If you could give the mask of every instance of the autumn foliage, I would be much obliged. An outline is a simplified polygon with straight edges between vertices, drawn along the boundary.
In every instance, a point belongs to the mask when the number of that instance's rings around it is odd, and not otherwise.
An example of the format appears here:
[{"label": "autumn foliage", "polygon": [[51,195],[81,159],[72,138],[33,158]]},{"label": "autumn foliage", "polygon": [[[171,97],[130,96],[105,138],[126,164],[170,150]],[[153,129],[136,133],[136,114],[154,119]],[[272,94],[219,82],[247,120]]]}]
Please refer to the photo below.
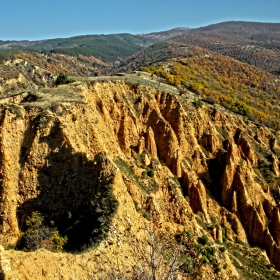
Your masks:
[{"label": "autumn foliage", "polygon": [[165,78],[168,83],[182,87],[197,94],[206,100],[210,99],[230,110],[245,116],[254,121],[265,125],[275,129],[280,129],[280,107],[278,106],[280,99],[280,81],[273,75],[260,69],[227,57],[217,54],[203,54],[181,59],[172,59],[167,62],[154,64],[148,67],[142,67],[139,69]]}]

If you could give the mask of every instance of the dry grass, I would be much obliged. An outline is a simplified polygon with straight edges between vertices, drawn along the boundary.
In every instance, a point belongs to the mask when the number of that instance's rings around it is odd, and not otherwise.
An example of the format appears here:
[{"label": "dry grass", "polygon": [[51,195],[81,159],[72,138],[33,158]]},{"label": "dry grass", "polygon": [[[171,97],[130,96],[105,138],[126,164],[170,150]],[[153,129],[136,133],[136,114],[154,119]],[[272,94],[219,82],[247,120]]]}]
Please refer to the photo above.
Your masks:
[{"label": "dry grass", "polygon": [[83,98],[79,93],[79,89],[69,86],[60,86],[56,88],[45,89],[41,89],[30,92],[29,95],[33,97],[32,99],[25,98],[19,103],[21,104],[19,105],[36,107],[44,109],[48,108],[51,104],[70,103],[84,103]]}]

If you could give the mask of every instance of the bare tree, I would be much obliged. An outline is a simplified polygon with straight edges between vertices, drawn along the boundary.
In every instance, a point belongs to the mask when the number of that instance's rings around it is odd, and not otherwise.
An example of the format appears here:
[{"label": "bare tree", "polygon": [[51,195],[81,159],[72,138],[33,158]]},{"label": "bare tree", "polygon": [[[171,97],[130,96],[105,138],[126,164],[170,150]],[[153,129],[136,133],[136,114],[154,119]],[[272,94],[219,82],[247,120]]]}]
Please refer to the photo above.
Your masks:
[{"label": "bare tree", "polygon": [[199,256],[200,252],[196,251],[193,243],[187,234],[182,234],[176,239],[170,235],[164,234],[156,234],[154,230],[146,229],[147,233],[147,239],[143,241],[139,242],[136,240],[132,242],[131,241],[132,255],[131,267],[133,268],[133,274],[128,278],[115,270],[113,264],[111,271],[106,272],[106,279],[115,280],[173,280],[178,279],[178,275],[196,277],[199,273],[202,262]]},{"label": "bare tree", "polygon": [[170,280],[177,279],[178,274],[186,276],[190,275],[194,276],[198,274],[202,263],[199,257],[199,253],[195,250],[194,246],[189,237],[185,234],[179,236],[179,240],[174,239],[171,235],[164,234],[156,235],[155,231],[147,230],[148,239],[142,244],[134,242],[132,247],[134,251],[135,258],[134,262],[135,272],[135,279],[144,280]]}]

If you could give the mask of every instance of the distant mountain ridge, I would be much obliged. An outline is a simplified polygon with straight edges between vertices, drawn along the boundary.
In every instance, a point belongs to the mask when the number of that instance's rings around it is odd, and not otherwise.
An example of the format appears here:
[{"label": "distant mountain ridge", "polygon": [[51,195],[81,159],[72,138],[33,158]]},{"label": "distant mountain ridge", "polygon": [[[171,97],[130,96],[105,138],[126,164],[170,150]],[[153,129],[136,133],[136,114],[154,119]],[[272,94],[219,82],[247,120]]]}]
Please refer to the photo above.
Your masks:
[{"label": "distant mountain ridge", "polygon": [[50,52],[77,56],[80,54],[87,56],[93,56],[106,62],[114,62],[120,60],[122,60],[152,44],[159,41],[165,40],[171,37],[184,34],[189,29],[185,28],[175,28],[170,30],[146,34],[133,35],[128,33],[104,35],[84,35],[67,38],[47,39],[49,40],[29,41],[25,40],[19,41],[0,41],[0,50],[19,50],[45,52]]},{"label": "distant mountain ridge", "polygon": [[231,21],[211,25],[204,27],[189,30],[186,34],[177,36],[172,38],[172,42],[176,42],[188,45],[196,46],[225,55],[226,55],[241,61],[263,69],[271,73],[279,75],[280,73],[280,23],[270,23],[248,22]]},{"label": "distant mountain ridge", "polygon": [[[269,23],[234,21],[229,21],[191,29],[183,27],[174,28],[170,30],[145,34],[131,34],[125,33],[121,34],[99,35],[84,35],[67,38],[62,38],[34,41],[0,41],[0,55],[2,50],[17,50],[42,52],[46,54],[54,53],[67,55],[77,57],[81,55],[88,57],[93,57],[106,63],[111,65],[116,70],[119,65],[124,66],[133,59],[145,52],[147,47],[149,52],[152,50],[149,48],[155,44],[154,50],[161,46],[170,44],[168,52],[163,52],[163,56],[158,52],[156,56],[156,61],[164,60],[167,54],[167,58],[176,57],[177,52],[173,53],[174,47],[174,43],[183,47],[181,48],[193,46],[202,48],[206,50],[229,56],[238,60],[260,68],[273,74],[280,75],[280,23]],[[146,64],[155,61],[149,58],[140,62]]]},{"label": "distant mountain ridge", "polygon": [[[87,35],[80,35],[67,38],[57,38],[31,41],[27,40],[5,40],[7,41],[0,40],[0,49],[17,49],[21,47],[26,47],[35,45],[39,47],[43,44],[49,43],[49,49],[57,47],[57,45],[61,44],[65,44],[76,40],[78,45],[80,39],[90,38],[94,40],[99,38],[106,37],[113,37],[118,36],[122,37],[125,41],[132,42],[139,45],[143,45],[144,42],[151,44],[157,41],[166,39],[175,36],[180,35],[187,32],[191,28],[182,27],[178,27],[169,30],[149,33],[133,34],[126,33],[110,34],[106,35],[102,34],[98,35],[99,34]],[[128,35],[131,37],[130,40],[124,37]]]},{"label": "distant mountain ridge", "polygon": [[[74,76],[93,76],[98,74],[107,74],[138,69],[142,66],[148,66],[154,63],[164,62],[170,59],[182,59],[196,55],[200,56],[218,54],[230,57],[261,69],[276,76],[280,75],[280,23],[267,23],[230,21],[193,29],[180,27],[165,31],[142,34],[83,35],[69,38],[62,38],[34,41],[0,41],[0,61],[11,61],[15,59],[22,59],[35,66],[50,71],[54,76],[61,72]],[[13,77],[14,68],[5,73],[5,77]],[[13,67],[17,67],[17,63],[12,62]]]},{"label": "distant mountain ridge", "polygon": [[17,41],[7,42],[1,42],[0,49],[7,50],[9,49],[14,50],[35,51],[48,53],[48,52],[64,54],[73,56],[77,56],[80,54],[87,56],[94,56],[106,62],[113,62],[117,60],[125,58],[142,49],[141,45],[146,38],[139,37],[129,34],[114,34],[112,35],[87,35],[68,38],[33,41],[29,42],[25,41],[15,42]]},{"label": "distant mountain ridge", "polygon": [[212,52],[225,55],[251,65],[262,69],[272,74],[276,75],[280,75],[280,23],[265,23],[243,22],[236,22],[233,21],[215,24],[200,28],[184,30],[183,34],[176,35],[156,43],[134,54],[122,62],[121,66],[125,69],[137,67],[172,58],[184,57],[188,56],[187,49],[202,48],[206,52]]},{"label": "distant mountain ridge", "polygon": [[240,34],[240,33],[247,34],[248,30],[251,34],[254,33],[275,32],[279,32],[280,27],[280,23],[270,23],[258,22],[238,21],[228,21],[224,22],[213,24],[203,27],[193,29],[191,30],[207,31],[224,32],[225,30],[233,32],[234,31]]},{"label": "distant mountain ridge", "polygon": [[166,40],[172,37],[181,35],[187,33],[190,29],[191,28],[181,27],[177,27],[179,28],[174,28],[170,30],[157,32],[154,32],[146,34],[138,34],[138,36],[142,36],[146,38],[147,38],[149,43],[144,46],[150,46],[152,41],[156,42]]}]

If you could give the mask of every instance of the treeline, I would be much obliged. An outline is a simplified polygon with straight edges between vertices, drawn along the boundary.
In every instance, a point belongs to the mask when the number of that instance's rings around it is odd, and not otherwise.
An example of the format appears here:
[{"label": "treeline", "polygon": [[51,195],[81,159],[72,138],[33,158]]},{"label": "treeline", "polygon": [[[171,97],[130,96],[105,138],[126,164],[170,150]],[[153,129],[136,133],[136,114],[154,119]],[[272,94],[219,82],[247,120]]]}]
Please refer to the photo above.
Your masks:
[{"label": "treeline", "polygon": [[126,45],[121,43],[117,44],[116,43],[108,44],[104,42],[100,41],[102,42],[96,42],[94,45],[77,47],[69,48],[58,48],[54,49],[51,51],[52,53],[65,54],[72,56],[77,57],[80,55],[89,56],[93,56],[105,62],[114,62],[118,60],[121,60],[135,53],[142,49],[141,47],[137,46]]}]

